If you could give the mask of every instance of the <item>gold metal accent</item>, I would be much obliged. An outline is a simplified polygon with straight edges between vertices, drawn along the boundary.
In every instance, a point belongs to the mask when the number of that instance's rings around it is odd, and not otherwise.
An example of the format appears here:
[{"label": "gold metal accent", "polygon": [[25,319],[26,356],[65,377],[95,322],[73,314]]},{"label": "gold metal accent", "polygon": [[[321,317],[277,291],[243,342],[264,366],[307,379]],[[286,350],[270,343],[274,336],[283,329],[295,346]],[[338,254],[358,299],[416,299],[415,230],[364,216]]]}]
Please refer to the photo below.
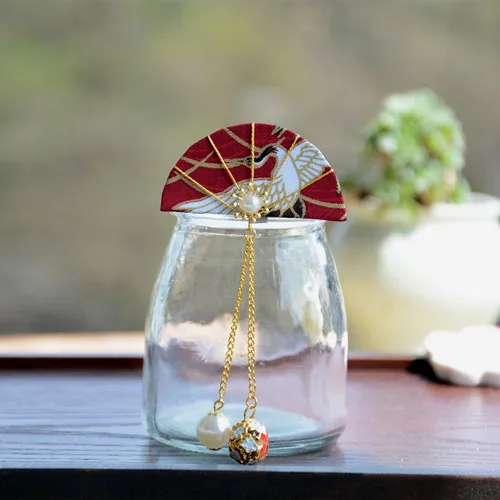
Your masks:
[{"label": "gold metal accent", "polygon": [[253,121],[251,124],[251,187],[253,187],[255,166],[255,124]]},{"label": "gold metal accent", "polygon": [[244,231],[245,241],[245,247],[236,302],[233,313],[231,329],[228,339],[226,355],[220,383],[218,400],[214,402],[213,410],[214,414],[220,412],[224,406],[224,397],[227,390],[227,385],[231,369],[235,345],[235,341],[240,317],[243,295],[243,291],[248,273],[248,387],[248,396],[246,400],[246,408],[244,412],[244,420],[251,420],[255,415],[258,402],[256,395],[257,386],[256,383],[256,356],[255,343],[256,321],[255,288],[255,245],[256,231],[252,226],[252,221],[248,220],[248,228]]},{"label": "gold metal accent", "polygon": [[345,204],[326,202],[324,202],[320,200],[318,200],[305,196],[302,193],[301,198],[306,202],[327,208],[340,209],[346,209]]},{"label": "gold metal accent", "polygon": [[[233,193],[233,197],[239,201],[232,203],[233,207],[233,214],[235,218],[240,218],[251,222],[255,222],[270,211],[268,205],[267,195],[263,194],[261,189],[257,187],[254,183],[250,182],[247,186],[242,186],[240,193]],[[254,213],[247,212],[243,209],[239,208],[241,202],[247,194],[254,194],[260,198],[262,202],[262,206]],[[235,210],[238,206],[239,210]]]},{"label": "gold metal accent", "polygon": [[320,176],[315,178],[311,181],[302,186],[297,190],[281,198],[275,202],[271,204],[268,208],[271,210],[278,205],[283,201],[293,196],[294,196],[307,187],[313,184],[323,178],[333,173],[333,169],[329,169],[329,170]]},{"label": "gold metal accent", "polygon": [[227,127],[223,129],[225,133],[236,142],[246,148],[251,148],[251,144],[250,144],[245,140],[237,135],[228,128]]},{"label": "gold metal accent", "polygon": [[[256,394],[257,389],[256,380],[256,354],[255,343],[256,321],[255,288],[255,245],[256,231],[252,224],[268,209],[266,200],[262,200],[264,204],[256,213],[242,213],[234,211],[235,218],[241,217],[248,221],[248,226],[244,233],[245,241],[244,253],[237,296],[232,318],[232,322],[227,345],[227,349],[219,389],[219,398],[214,403],[213,409],[214,413],[220,412],[224,406],[224,401],[233,358],[236,336],[239,322],[243,296],[243,290],[248,277],[248,344],[247,348],[248,354],[248,393],[244,415],[244,421],[252,419],[255,415],[258,404]],[[255,152],[254,145],[254,123],[252,123],[252,177],[247,189],[242,189],[236,197],[241,201],[246,194],[257,194],[257,187],[253,181]]]},{"label": "gold metal accent", "polygon": [[220,152],[214,143],[211,137],[212,136],[207,136],[210,143],[212,147],[216,153],[223,166],[226,170],[236,188],[240,191],[240,187],[227,165]]},{"label": "gold metal accent", "polygon": [[[251,148],[251,144],[235,134],[228,128],[227,127],[222,129],[225,133],[237,143],[249,149]],[[279,140],[274,144],[277,146],[281,145],[281,144],[283,140],[282,134],[286,132],[286,128],[285,130],[284,128],[282,133],[278,134]],[[257,147],[255,148],[256,152],[260,154],[264,148],[265,146],[261,148]],[[275,135],[276,128],[271,134]]]},{"label": "gold metal accent", "polygon": [[287,129],[281,126],[277,125],[276,125],[271,134],[272,135],[276,135],[279,137],[280,137],[287,132]]},{"label": "gold metal accent", "polygon": [[270,180],[268,187],[269,188],[271,187],[274,181],[277,177],[282,167],[288,158],[292,150],[295,146],[300,136],[296,135],[293,142],[289,148],[288,149],[283,159],[273,175]]},{"label": "gold metal accent", "polygon": [[227,383],[229,378],[235,344],[236,335],[238,327],[243,294],[247,271],[248,251],[248,239],[246,239],[245,245],[244,256],[242,264],[239,284],[236,301],[232,318],[232,323],[228,339],[226,355],[219,389],[219,397],[217,401],[215,401],[213,407],[214,413],[220,412],[224,406],[224,396],[227,390]]},{"label": "gold metal accent", "polygon": [[255,339],[256,323],[255,288],[254,275],[255,277],[255,246],[256,230],[252,227],[252,223],[249,219],[248,229],[245,231],[245,235],[247,246],[248,284],[248,396],[246,400],[246,408],[244,412],[244,419],[249,420],[255,416],[257,405],[258,404],[256,394],[257,387],[256,384],[256,372],[255,368],[256,364]]},{"label": "gold metal accent", "polygon": [[[253,419],[245,420],[239,422],[232,427],[229,442],[229,453],[231,458],[244,465],[249,464],[254,464],[262,461],[266,459],[269,445],[269,437],[266,427]],[[246,446],[246,442],[251,443],[255,445],[250,447]]]},{"label": "gold metal accent", "polygon": [[174,168],[178,173],[182,175],[182,177],[190,182],[205,194],[210,196],[214,198],[222,204],[229,208],[233,211],[233,207],[227,203],[215,194],[213,193],[195,180],[190,176],[183,171],[176,165],[175,164]]}]

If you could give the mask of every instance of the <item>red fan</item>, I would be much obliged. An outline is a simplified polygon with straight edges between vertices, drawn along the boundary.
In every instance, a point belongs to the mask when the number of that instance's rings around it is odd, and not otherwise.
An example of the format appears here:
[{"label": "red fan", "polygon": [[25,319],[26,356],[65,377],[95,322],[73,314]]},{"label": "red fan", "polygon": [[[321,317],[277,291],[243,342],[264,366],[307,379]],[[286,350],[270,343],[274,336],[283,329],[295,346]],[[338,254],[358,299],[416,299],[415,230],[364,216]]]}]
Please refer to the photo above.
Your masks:
[{"label": "red fan", "polygon": [[275,125],[247,123],[224,128],[202,139],[191,146],[172,169],[162,194],[161,210],[210,214],[234,215],[246,219],[255,220],[262,216],[319,219],[335,221],[347,220],[346,209],[338,180],[332,168],[320,151],[312,144],[293,132]]}]

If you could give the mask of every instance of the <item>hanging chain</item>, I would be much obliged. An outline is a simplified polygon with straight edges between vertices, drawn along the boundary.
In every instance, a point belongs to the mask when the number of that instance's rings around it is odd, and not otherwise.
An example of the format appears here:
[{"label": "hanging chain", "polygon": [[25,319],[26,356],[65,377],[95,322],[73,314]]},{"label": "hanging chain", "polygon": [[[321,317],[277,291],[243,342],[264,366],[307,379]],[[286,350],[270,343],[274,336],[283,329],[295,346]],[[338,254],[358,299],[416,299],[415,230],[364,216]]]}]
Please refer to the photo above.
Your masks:
[{"label": "hanging chain", "polygon": [[213,413],[218,415],[224,406],[224,396],[227,390],[227,385],[230,373],[241,309],[243,292],[248,273],[248,386],[248,396],[246,400],[246,408],[244,414],[244,419],[252,419],[255,415],[257,406],[256,389],[256,361],[255,342],[256,320],[255,293],[255,283],[254,279],[255,271],[255,243],[256,231],[249,220],[249,226],[245,233],[245,247],[237,296],[232,318],[232,323],[227,345],[227,349],[221,379],[219,390],[219,398],[214,404]]},{"label": "hanging chain", "polygon": [[223,399],[227,389],[227,383],[229,378],[235,344],[236,335],[238,327],[243,293],[247,273],[248,251],[249,240],[247,238],[245,244],[244,257],[242,263],[240,278],[236,301],[233,313],[231,329],[229,334],[225,359],[219,390],[219,398],[213,405],[214,414],[218,414],[224,406],[224,401]]},{"label": "hanging chain", "polygon": [[[224,406],[224,399],[227,389],[227,385],[230,374],[240,316],[244,286],[248,275],[248,344],[247,348],[248,354],[248,393],[244,415],[245,420],[252,419],[255,415],[257,406],[256,389],[256,360],[255,343],[256,321],[255,292],[255,245],[256,231],[252,224],[263,215],[260,210],[264,210],[268,205],[260,206],[258,211],[245,213],[242,217],[248,220],[248,228],[244,231],[245,241],[244,256],[242,264],[236,302],[233,312],[232,321],[221,380],[219,388],[219,397],[213,407],[213,414],[218,415]],[[254,181],[255,157],[255,124],[251,123],[251,177],[249,185],[249,192],[253,194],[260,193],[260,188],[255,186]],[[240,187],[231,173],[219,151],[209,136],[209,140],[211,144],[240,194],[232,195],[238,198],[246,193]],[[234,209],[239,205],[236,201],[232,204]],[[241,216],[239,212],[235,212],[235,217]]]},{"label": "hanging chain", "polygon": [[255,292],[255,283],[254,279],[255,271],[255,243],[256,231],[252,226],[252,222],[250,219],[248,228],[245,232],[246,242],[246,250],[248,270],[248,396],[246,400],[246,408],[244,412],[244,419],[247,420],[254,418],[257,406],[256,389],[256,360],[255,343],[256,321]]}]

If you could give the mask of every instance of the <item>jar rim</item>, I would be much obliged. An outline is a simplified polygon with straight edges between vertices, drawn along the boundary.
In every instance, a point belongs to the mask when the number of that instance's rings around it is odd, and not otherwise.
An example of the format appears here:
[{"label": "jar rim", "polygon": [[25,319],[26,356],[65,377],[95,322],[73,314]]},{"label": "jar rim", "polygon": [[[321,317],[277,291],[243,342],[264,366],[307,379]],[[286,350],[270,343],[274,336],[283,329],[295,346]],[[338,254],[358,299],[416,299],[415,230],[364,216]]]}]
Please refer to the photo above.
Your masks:
[{"label": "jar rim", "polygon": [[[222,230],[235,230],[243,232],[248,226],[248,222],[238,219],[231,215],[204,214],[200,214],[181,212],[170,212],[180,221],[185,222],[191,226],[198,226],[209,229]],[[293,218],[265,217],[254,223],[253,227],[259,232],[282,230],[303,229],[309,230],[324,226],[325,221],[315,219]]]}]

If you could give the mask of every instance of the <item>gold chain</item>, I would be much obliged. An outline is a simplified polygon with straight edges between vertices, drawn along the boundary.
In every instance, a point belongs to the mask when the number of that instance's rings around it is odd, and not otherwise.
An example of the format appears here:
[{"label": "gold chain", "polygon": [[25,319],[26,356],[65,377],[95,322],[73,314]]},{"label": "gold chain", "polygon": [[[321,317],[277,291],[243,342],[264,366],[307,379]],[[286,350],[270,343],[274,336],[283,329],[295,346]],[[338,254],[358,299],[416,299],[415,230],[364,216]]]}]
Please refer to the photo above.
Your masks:
[{"label": "gold chain", "polygon": [[242,263],[240,278],[236,301],[233,313],[231,329],[229,335],[225,360],[219,390],[219,399],[214,404],[214,414],[218,414],[224,406],[224,402],[223,399],[227,389],[227,384],[230,373],[233,356],[235,341],[240,315],[244,285],[246,280],[248,255],[248,238],[245,244],[244,257]]},{"label": "gold chain", "polygon": [[[232,318],[232,323],[228,339],[226,354],[219,389],[219,399],[214,403],[213,412],[216,416],[224,408],[224,398],[231,369],[241,309],[244,286],[248,276],[248,344],[247,348],[248,354],[248,393],[244,415],[245,420],[252,419],[255,415],[257,406],[256,389],[256,357],[255,344],[256,322],[255,289],[255,245],[256,231],[252,224],[260,217],[261,213],[252,213],[247,215],[248,227],[244,232],[245,240],[245,245],[237,296]],[[252,154],[250,191],[254,194],[256,188],[254,184],[255,138],[255,124],[251,123],[251,154]],[[217,148],[209,135],[208,139],[223,165],[227,170],[238,190],[241,189],[229,170]],[[236,218],[239,213],[235,213]]]},{"label": "gold chain", "polygon": [[224,406],[224,396],[227,390],[227,385],[230,373],[242,303],[243,291],[248,273],[248,386],[248,396],[246,400],[246,408],[244,414],[244,419],[252,419],[255,415],[257,406],[256,389],[256,360],[255,343],[256,321],[255,290],[255,283],[254,279],[255,271],[255,245],[256,231],[252,226],[252,221],[249,221],[248,229],[245,232],[245,247],[236,302],[232,318],[232,323],[227,345],[227,349],[221,379],[219,390],[219,398],[213,405],[214,414],[220,413]]},{"label": "gold chain", "polygon": [[251,419],[255,416],[257,406],[256,389],[256,361],[255,342],[256,320],[255,293],[255,284],[254,280],[255,268],[255,242],[256,232],[250,220],[249,225],[245,233],[248,258],[248,396],[246,400],[246,408],[244,412],[244,420]]}]

